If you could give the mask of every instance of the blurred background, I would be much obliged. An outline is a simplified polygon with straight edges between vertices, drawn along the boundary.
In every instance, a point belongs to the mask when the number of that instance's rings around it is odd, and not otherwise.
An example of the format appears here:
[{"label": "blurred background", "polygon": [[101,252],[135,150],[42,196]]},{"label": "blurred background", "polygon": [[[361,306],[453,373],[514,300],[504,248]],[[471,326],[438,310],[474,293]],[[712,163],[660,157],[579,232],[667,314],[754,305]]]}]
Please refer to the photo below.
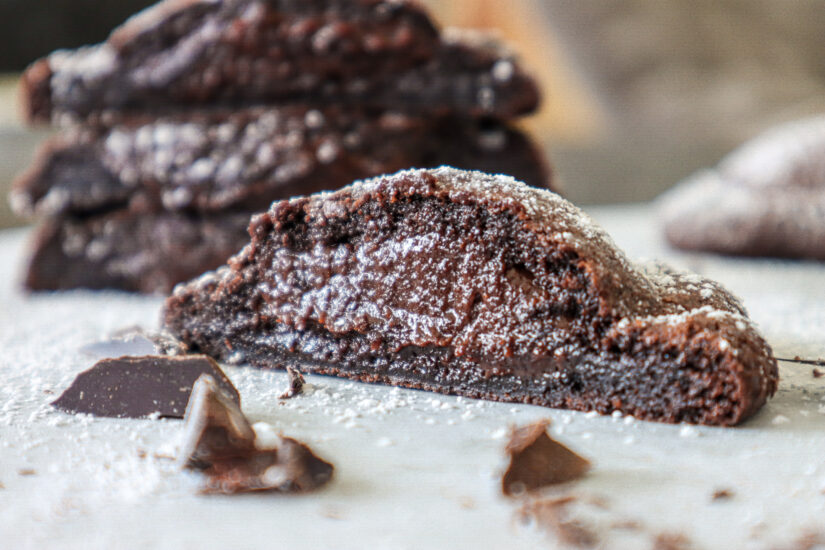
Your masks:
[{"label": "blurred background", "polygon": [[[540,81],[546,94],[543,112],[524,122],[544,145],[569,198],[580,205],[647,201],[700,167],[712,165],[729,150],[769,125],[825,111],[825,7],[820,0],[515,0],[425,0],[442,24],[493,29],[511,43]],[[16,111],[16,75],[31,61],[55,49],[102,41],[113,27],[151,0],[0,0],[0,181],[0,192],[4,197],[13,176],[28,164],[38,143],[49,131],[24,129]],[[11,215],[4,200],[0,200],[0,227],[23,223]]]}]

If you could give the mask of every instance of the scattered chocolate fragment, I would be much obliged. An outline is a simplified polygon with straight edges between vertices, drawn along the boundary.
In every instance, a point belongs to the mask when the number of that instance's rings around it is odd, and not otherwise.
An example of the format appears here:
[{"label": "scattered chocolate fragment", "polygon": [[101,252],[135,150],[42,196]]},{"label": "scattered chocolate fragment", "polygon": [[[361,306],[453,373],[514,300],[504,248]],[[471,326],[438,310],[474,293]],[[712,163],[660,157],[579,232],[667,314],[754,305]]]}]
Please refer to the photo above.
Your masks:
[{"label": "scattered chocolate fragment", "polygon": [[293,367],[287,367],[286,369],[289,380],[289,389],[281,395],[279,399],[289,399],[297,396],[303,393],[303,388],[305,384],[305,379],[299,370]]},{"label": "scattered chocolate fragment", "polygon": [[589,548],[597,545],[598,539],[593,531],[578,520],[570,518],[567,509],[568,505],[575,501],[575,497],[568,496],[556,499],[544,499],[526,502],[517,513],[524,522],[533,522],[539,527],[558,538],[559,542],[566,547]]},{"label": "scattered chocolate fragment", "polygon": [[141,357],[122,357],[115,359],[104,359],[88,370],[78,375],[71,385],[52,405],[66,412],[89,414],[104,417],[129,418],[141,418],[153,415],[170,418],[183,418],[193,385],[201,375],[208,374],[218,381],[221,387],[236,403],[240,403],[240,394],[213,359],[205,356],[172,357],[162,356],[145,356]]},{"label": "scattered chocolate fragment", "polygon": [[231,494],[260,491],[277,491],[289,493],[307,492],[322,486],[332,478],[333,466],[317,457],[307,446],[293,439],[280,437],[275,448],[260,449],[256,442],[256,434],[236,403],[226,395],[211,377],[204,375],[195,384],[186,414],[186,433],[179,460],[183,467],[201,470],[207,477],[203,492],[209,494]]},{"label": "scattered chocolate fragment", "polygon": [[712,495],[712,501],[721,501],[728,500],[732,499],[734,494],[728,490],[724,489],[715,491]]},{"label": "scattered chocolate fragment", "polygon": [[812,374],[814,378],[820,378],[824,376],[825,376],[825,372],[821,371],[818,369],[814,368],[812,371]]},{"label": "scattered chocolate fragment", "polygon": [[37,474],[36,470],[32,469],[21,469],[19,470],[18,471],[18,475],[27,477],[29,476],[33,476]]},{"label": "scattered chocolate fragment", "polygon": [[690,541],[684,534],[678,533],[661,533],[656,536],[653,542],[653,550],[688,550],[691,546]]},{"label": "scattered chocolate fragment", "polygon": [[582,476],[591,466],[590,462],[548,436],[547,431],[549,420],[543,420],[525,427],[513,429],[506,451],[510,456],[510,464],[502,479],[502,490],[505,495],[512,496],[551,485],[572,481]]},{"label": "scattered chocolate fragment", "polygon": [[183,467],[203,469],[207,468],[217,461],[250,453],[255,451],[255,432],[235,401],[219,387],[215,379],[207,374],[200,376],[194,384],[186,411],[185,420],[186,424],[184,440],[181,450],[180,458]]}]

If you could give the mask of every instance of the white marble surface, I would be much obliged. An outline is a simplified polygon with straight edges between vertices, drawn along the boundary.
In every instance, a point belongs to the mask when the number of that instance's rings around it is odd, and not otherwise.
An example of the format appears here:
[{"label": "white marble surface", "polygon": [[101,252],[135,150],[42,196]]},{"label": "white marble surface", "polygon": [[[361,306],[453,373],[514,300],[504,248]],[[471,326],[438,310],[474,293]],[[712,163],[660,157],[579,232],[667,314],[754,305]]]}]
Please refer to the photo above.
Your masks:
[{"label": "white marble surface", "polygon": [[[555,437],[594,461],[594,471],[570,491],[603,504],[576,506],[575,515],[598,531],[602,548],[649,548],[656,533],[685,533],[694,548],[782,548],[825,522],[825,379],[813,379],[810,368],[783,363],[780,391],[755,419],[736,429],[658,425],[626,419],[472,401],[310,376],[311,394],[280,405],[277,398],[286,385],[285,375],[242,368],[226,369],[242,393],[244,409],[253,421],[267,421],[288,435],[305,440],[337,466],[335,480],[322,492],[305,496],[204,497],[196,494],[198,478],[177,471],[165,455],[174,454],[180,421],[81,419],[52,410],[47,403],[94,361],[78,349],[129,325],[156,328],[161,300],[110,293],[75,293],[30,297],[18,291],[25,231],[0,232],[0,548],[134,548],[447,549],[554,548],[555,540],[514,520],[517,504],[498,495],[498,484],[507,426],[540,418],[552,418]],[[742,260],[676,255],[662,245],[648,206],[601,208],[592,211],[633,258],[663,258],[719,280],[741,296],[779,356],[825,356],[825,268],[822,264]],[[734,491],[732,500],[711,503],[712,492],[724,488]],[[636,531],[609,528],[613,522],[635,520],[643,526]]]}]

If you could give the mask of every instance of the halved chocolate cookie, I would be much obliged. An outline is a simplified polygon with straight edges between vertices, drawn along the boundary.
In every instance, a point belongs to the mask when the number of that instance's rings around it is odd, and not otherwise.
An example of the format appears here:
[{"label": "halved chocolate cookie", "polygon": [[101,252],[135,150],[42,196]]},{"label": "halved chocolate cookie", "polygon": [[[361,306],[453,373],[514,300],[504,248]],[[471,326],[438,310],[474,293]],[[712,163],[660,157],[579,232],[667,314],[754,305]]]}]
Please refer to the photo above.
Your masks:
[{"label": "halved chocolate cookie", "polygon": [[550,187],[550,174],[542,154],[526,135],[501,122],[446,118],[432,119],[390,112],[375,114],[361,109],[332,107],[321,110],[299,105],[276,108],[255,108],[236,111],[216,110],[155,118],[138,115],[109,128],[92,125],[69,130],[48,142],[31,168],[16,181],[11,200],[19,214],[89,213],[122,206],[136,199],[159,210],[213,212],[232,209],[261,212],[275,200],[340,188],[354,181],[411,167],[430,168],[446,165],[513,175],[539,187]]},{"label": "halved chocolate cookie", "polygon": [[777,389],[777,367],[770,348],[755,330],[737,299],[713,282],[659,267],[643,268],[630,263],[600,228],[574,206],[553,193],[528,187],[510,178],[444,168],[412,171],[356,183],[340,191],[276,203],[251,224],[252,241],[222,269],[179,287],[166,303],[165,327],[193,349],[223,360],[274,368],[295,365],[299,370],[481,398],[610,413],[616,410],[648,420],[733,425],[753,415]]},{"label": "halved chocolate cookie", "polygon": [[117,112],[156,112],[207,105],[245,105],[296,102],[320,105],[357,105],[410,112],[510,118],[534,111],[540,97],[534,81],[522,72],[512,55],[491,39],[438,31],[425,11],[414,2],[391,0],[165,0],[129,20],[100,45],[55,53],[33,65],[22,77],[28,118],[45,122],[61,115],[82,119]]}]

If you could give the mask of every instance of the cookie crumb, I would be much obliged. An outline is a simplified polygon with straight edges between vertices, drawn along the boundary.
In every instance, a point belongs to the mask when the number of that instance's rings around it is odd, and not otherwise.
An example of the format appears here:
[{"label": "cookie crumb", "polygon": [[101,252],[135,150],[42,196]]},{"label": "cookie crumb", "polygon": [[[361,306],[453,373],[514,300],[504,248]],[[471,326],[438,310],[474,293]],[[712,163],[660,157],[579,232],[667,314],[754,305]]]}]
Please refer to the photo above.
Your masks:
[{"label": "cookie crumb", "polygon": [[729,500],[733,498],[734,492],[730,489],[724,488],[726,489],[718,489],[714,491],[711,498],[714,502],[718,501]]},{"label": "cookie crumb", "polygon": [[289,388],[278,398],[283,400],[290,399],[302,394],[303,394],[305,383],[305,379],[300,371],[293,367],[286,367],[289,381]]}]

